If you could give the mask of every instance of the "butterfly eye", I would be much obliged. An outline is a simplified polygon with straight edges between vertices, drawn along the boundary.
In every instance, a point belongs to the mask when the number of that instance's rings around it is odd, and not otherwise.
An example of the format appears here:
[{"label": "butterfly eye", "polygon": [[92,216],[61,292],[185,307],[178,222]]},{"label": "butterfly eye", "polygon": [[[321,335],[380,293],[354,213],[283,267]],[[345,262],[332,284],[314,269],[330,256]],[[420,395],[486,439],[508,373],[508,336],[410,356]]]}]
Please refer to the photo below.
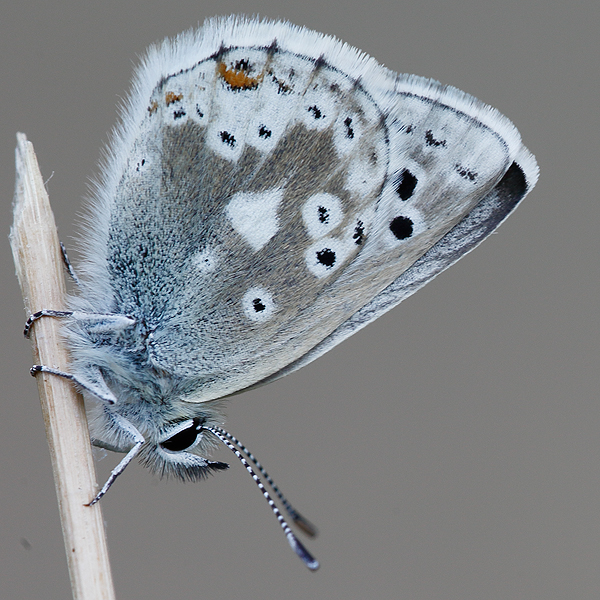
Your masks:
[{"label": "butterfly eye", "polygon": [[180,431],[166,440],[160,443],[160,446],[168,451],[177,452],[183,451],[193,445],[196,441],[201,427],[198,420],[194,419],[193,423],[188,427]]}]

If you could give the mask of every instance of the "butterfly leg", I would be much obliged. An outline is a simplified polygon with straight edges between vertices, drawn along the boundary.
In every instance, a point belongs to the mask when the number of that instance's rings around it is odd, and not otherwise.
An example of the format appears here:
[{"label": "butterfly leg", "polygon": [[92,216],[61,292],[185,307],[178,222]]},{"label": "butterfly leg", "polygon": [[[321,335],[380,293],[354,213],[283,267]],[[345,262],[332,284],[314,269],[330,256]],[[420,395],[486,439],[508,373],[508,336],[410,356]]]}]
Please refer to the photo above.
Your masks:
[{"label": "butterfly leg", "polygon": [[86,377],[79,377],[63,371],[42,365],[33,365],[30,370],[30,374],[34,376],[38,373],[45,373],[64,378],[71,381],[84,390],[110,405],[116,404],[117,399],[108,387],[103,379],[99,369],[91,367],[85,370]]},{"label": "butterfly leg", "polygon": [[111,472],[109,477],[101,489],[91,501],[86,506],[91,506],[99,501],[103,497],[119,475],[122,473],[129,464],[138,454],[145,441],[145,439],[135,426],[126,419],[117,414],[113,413],[111,416],[116,426],[121,430],[130,435],[134,443],[133,446],[126,455]]},{"label": "butterfly leg", "polygon": [[[113,332],[128,328],[137,322],[134,318],[125,315],[85,313],[69,311],[42,310],[31,315],[27,320],[24,332],[25,337],[29,337],[30,330],[34,322],[43,317],[70,318],[75,320],[90,332],[100,333],[107,332]],[[54,375],[73,381],[78,387],[89,392],[109,404],[115,404],[117,400],[106,384],[98,368],[90,366],[82,370],[82,376],[78,376],[43,365],[33,365],[30,370],[32,377],[40,372]]]},{"label": "butterfly leg", "polygon": [[[34,365],[31,369],[31,374],[35,376],[39,372],[46,373],[68,379],[91,394],[110,405],[114,405],[118,401],[106,384],[98,369],[88,368],[85,372],[88,378],[84,379],[63,371],[40,365]],[[115,413],[111,413],[111,418],[116,428],[129,436],[133,444],[125,456],[112,471],[107,481],[96,495],[87,505],[91,506],[102,498],[117,478],[137,455],[146,440],[135,426],[123,417]],[[101,446],[104,444],[96,444]]]},{"label": "butterfly leg", "polygon": [[74,313],[70,311],[42,310],[37,312],[30,315],[26,322],[23,333],[25,338],[29,338],[31,328],[34,322],[43,317],[48,316],[58,318],[62,318],[71,317]]},{"label": "butterfly leg", "polygon": [[27,320],[24,330],[24,337],[29,338],[30,333],[33,323],[43,317],[66,318],[72,318],[86,330],[91,333],[115,332],[133,326],[136,322],[135,318],[127,315],[96,313],[88,313],[76,311],[41,310],[31,315]]},{"label": "butterfly leg", "polygon": [[60,245],[63,261],[65,266],[71,278],[76,285],[80,288],[80,281],[76,274],[70,261],[67,253],[65,245],[60,241]]},{"label": "butterfly leg", "polygon": [[[49,316],[61,318],[73,316],[73,311],[42,310],[35,313],[30,316],[27,321],[24,330],[24,336],[28,339],[33,322],[44,316]],[[64,264],[67,269],[72,280],[79,287],[80,285],[80,281],[75,272],[67,254],[66,248],[62,242],[60,242],[61,251]]]}]

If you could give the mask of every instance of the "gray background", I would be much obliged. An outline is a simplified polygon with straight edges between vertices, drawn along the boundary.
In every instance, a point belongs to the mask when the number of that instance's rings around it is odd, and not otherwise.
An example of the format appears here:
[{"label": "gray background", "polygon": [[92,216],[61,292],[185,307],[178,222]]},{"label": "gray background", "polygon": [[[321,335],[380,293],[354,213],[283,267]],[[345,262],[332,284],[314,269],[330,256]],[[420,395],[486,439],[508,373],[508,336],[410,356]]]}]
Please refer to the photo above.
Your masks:
[{"label": "gray background", "polygon": [[[70,595],[56,502],[35,382],[28,374],[31,350],[20,334],[25,317],[7,240],[13,189],[15,131],[24,131],[35,146],[51,197],[62,239],[69,244],[86,185],[116,117],[115,105],[127,88],[135,58],[149,43],[188,28],[210,15],[244,11],[284,19],[335,35],[373,55],[394,70],[432,77],[456,86],[497,107],[514,121],[541,166],[540,184],[505,225],[481,247],[405,303],[309,367],[270,386],[239,396],[229,402],[227,427],[256,453],[300,510],[320,527],[320,537],[307,545],[322,562],[321,571],[310,574],[294,556],[250,478],[225,448],[217,457],[232,463],[230,471],[197,485],[157,480],[136,464],[131,466],[103,501],[118,598],[377,599],[590,599],[600,597],[600,437],[598,299],[599,44],[600,11],[597,1],[487,0],[385,2],[311,0],[122,2],[22,2],[4,4],[0,24],[2,107],[0,114],[2,316],[3,366],[0,418],[0,598],[63,599]],[[99,462],[99,479],[104,479],[116,458],[113,454]]]}]

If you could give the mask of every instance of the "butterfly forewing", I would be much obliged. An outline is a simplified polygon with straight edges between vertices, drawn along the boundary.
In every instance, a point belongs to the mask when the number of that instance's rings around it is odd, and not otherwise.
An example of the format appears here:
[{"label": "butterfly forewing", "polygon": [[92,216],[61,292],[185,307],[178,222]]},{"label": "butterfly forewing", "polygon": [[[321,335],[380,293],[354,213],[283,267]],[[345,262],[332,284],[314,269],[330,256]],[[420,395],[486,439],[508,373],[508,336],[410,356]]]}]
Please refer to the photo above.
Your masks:
[{"label": "butterfly forewing", "polygon": [[[313,313],[320,299],[363,249],[372,228],[388,169],[389,143],[385,120],[373,100],[351,77],[316,60],[285,53],[236,49],[203,61],[183,72],[166,78],[153,92],[136,147],[147,149],[146,154],[135,152],[118,187],[109,237],[111,274],[118,292],[118,311],[130,315],[141,311],[152,333],[150,352],[153,363],[169,372],[202,378],[198,389],[204,399],[230,393],[264,378],[307,351],[338,325],[349,312],[331,311],[327,317]],[[124,218],[137,225],[124,233],[119,225]],[[296,337],[297,341],[283,353],[281,349]],[[161,251],[165,243],[169,248],[168,256]]]}]

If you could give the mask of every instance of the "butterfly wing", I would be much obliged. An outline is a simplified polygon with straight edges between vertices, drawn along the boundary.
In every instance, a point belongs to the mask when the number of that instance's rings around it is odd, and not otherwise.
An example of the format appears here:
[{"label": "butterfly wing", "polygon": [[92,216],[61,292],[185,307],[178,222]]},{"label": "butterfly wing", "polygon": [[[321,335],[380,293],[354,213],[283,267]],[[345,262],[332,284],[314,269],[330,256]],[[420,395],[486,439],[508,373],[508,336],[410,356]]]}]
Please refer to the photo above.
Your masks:
[{"label": "butterfly wing", "polygon": [[[496,111],[457,90],[413,76],[397,76],[355,50],[328,37],[286,24],[233,20],[211,22],[200,31],[153,50],[140,72],[128,107],[127,128],[118,132],[97,198],[95,220],[101,224],[87,253],[93,282],[88,289],[94,310],[132,315],[143,325],[148,359],[154,368],[184,382],[191,401],[207,401],[274,379],[309,362],[394,305],[459,258],[492,231],[534,184],[538,170],[512,125]],[[164,64],[182,66],[165,72]]]},{"label": "butterfly wing", "polygon": [[284,376],[310,363],[374,320],[396,306],[477,246],[501,224],[531,189],[532,185],[527,176],[537,175],[537,169],[528,152],[524,152],[520,160],[513,163],[499,182],[479,203],[471,212],[410,267],[388,286],[312,349],[296,361],[257,384],[262,385]]}]

